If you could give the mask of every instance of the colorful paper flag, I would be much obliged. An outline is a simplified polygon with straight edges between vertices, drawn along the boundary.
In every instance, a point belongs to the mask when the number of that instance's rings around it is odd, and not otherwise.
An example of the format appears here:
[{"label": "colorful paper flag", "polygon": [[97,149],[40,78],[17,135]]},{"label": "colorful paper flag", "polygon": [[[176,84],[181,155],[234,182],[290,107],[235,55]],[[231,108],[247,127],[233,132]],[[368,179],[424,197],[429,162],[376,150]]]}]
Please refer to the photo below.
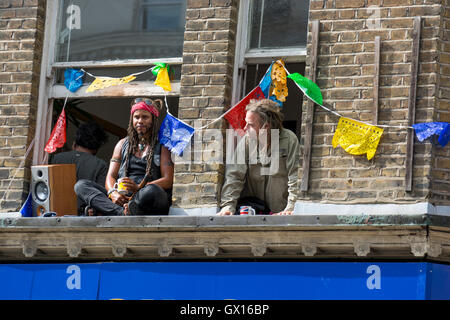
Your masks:
[{"label": "colorful paper flag", "polygon": [[355,155],[367,154],[367,159],[370,160],[375,155],[381,136],[383,133],[383,129],[356,121],[352,119],[341,117],[339,120],[337,128],[332,141],[333,148],[335,148],[339,145],[348,153]]},{"label": "colorful paper flag", "polygon": [[83,80],[82,78],[84,74],[84,71],[70,68],[67,68],[64,74],[65,78],[64,82],[65,86],[68,90],[72,92],[76,92],[82,85],[83,84]]},{"label": "colorful paper flag", "polygon": [[315,103],[321,106],[323,102],[323,98],[319,87],[314,82],[298,73],[294,73],[287,76],[289,78],[296,82],[299,87],[308,98],[310,99]]},{"label": "colorful paper flag", "polygon": [[450,123],[442,122],[432,122],[430,123],[426,123],[414,124],[412,125],[415,131],[417,137],[420,142],[428,138],[433,135],[439,135],[438,140],[439,144],[443,147],[447,144],[450,139]]},{"label": "colorful paper flag", "polygon": [[172,152],[180,156],[185,148],[190,142],[191,138],[194,133],[194,128],[190,126],[178,119],[169,114],[167,114],[163,121],[159,131],[159,139],[160,143],[166,147]]},{"label": "colorful paper flag", "polygon": [[160,68],[157,74],[157,77],[155,81],[155,85],[157,85],[164,89],[166,91],[171,91],[171,85],[168,71],[167,67],[162,67],[164,68]]},{"label": "colorful paper flag", "polygon": [[51,153],[55,152],[57,148],[61,148],[65,144],[66,140],[66,120],[65,109],[63,108],[53,129],[49,139],[44,149],[45,152]]},{"label": "colorful paper flag", "polygon": [[33,199],[32,201],[32,196],[31,191],[28,195],[26,200],[22,206],[19,212],[22,214],[22,217],[32,217],[32,205]]},{"label": "colorful paper flag", "polygon": [[282,60],[278,60],[277,62],[273,64],[271,70],[272,88],[270,91],[270,96],[274,95],[279,102],[285,102],[288,95],[288,92],[286,76],[286,71],[284,67],[284,63]]},{"label": "colorful paper flag", "polygon": [[272,83],[271,74],[273,63],[272,63],[268,70],[261,81],[259,85],[265,97],[269,97],[269,90]]},{"label": "colorful paper flag", "polygon": [[230,124],[241,136],[244,134],[243,130],[246,124],[245,118],[246,114],[245,108],[249,104],[251,99],[260,100],[265,98],[260,86],[257,86],[245,97],[237,104],[224,115],[224,117]]},{"label": "colorful paper flag", "polygon": [[87,89],[86,91],[87,93],[102,89],[107,88],[111,86],[114,86],[127,83],[132,81],[137,78],[133,75],[131,75],[121,78],[99,77],[95,78],[95,79]]}]

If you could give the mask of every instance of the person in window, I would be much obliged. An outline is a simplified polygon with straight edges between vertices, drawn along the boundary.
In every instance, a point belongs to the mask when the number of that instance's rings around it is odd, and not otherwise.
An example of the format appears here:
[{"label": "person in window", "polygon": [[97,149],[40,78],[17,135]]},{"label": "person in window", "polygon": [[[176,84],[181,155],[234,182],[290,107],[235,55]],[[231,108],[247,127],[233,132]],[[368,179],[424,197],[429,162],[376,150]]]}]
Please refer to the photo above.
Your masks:
[{"label": "person in window", "polygon": [[[156,123],[163,101],[141,98],[137,98],[132,102],[128,131],[128,136],[117,143],[114,149],[106,179],[105,188],[91,181],[85,180],[78,181],[75,186],[75,193],[94,209],[96,215],[167,215],[169,210],[173,180],[174,165],[171,159],[170,151],[159,144]],[[127,188],[128,194],[122,194],[117,186],[119,178],[122,186]]]},{"label": "person in window", "polygon": [[[107,142],[107,135],[99,125],[93,121],[89,123],[85,123],[80,125],[76,132],[74,141],[72,145],[72,149],[73,150],[52,155],[49,162],[51,164],[76,164],[76,181],[86,179],[101,185],[105,184],[106,177],[108,169],[106,162],[96,156],[97,153],[101,146]],[[79,214],[84,213],[84,207],[87,205],[78,197],[78,210]]]},{"label": "person in window", "polygon": [[[221,209],[218,215],[228,215],[239,214],[239,206],[244,205],[249,205],[256,209],[256,214],[292,215],[297,196],[299,149],[299,143],[295,134],[291,131],[283,128],[280,108],[277,103],[269,99],[257,100],[253,100],[246,106],[246,118],[245,135],[238,144],[234,156],[233,163],[226,165],[225,179],[221,194]],[[255,153],[255,150],[267,150],[266,157],[263,162],[263,153]],[[245,161],[237,160],[240,155],[245,155]],[[268,135],[265,139],[261,139],[260,133]],[[248,147],[257,143],[258,147],[253,149]],[[278,140],[274,133],[278,133]]]}]

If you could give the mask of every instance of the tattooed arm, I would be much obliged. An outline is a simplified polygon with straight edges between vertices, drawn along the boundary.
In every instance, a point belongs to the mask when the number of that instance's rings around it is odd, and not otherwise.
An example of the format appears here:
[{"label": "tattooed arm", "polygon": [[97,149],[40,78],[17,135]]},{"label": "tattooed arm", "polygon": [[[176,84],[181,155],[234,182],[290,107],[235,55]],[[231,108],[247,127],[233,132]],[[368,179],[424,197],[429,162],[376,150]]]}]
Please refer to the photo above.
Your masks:
[{"label": "tattooed arm", "polygon": [[174,164],[171,159],[171,154],[169,150],[165,147],[163,145],[161,148],[161,163],[160,167],[161,171],[161,178],[148,183],[149,184],[156,184],[166,190],[172,188],[173,183],[174,169]]}]

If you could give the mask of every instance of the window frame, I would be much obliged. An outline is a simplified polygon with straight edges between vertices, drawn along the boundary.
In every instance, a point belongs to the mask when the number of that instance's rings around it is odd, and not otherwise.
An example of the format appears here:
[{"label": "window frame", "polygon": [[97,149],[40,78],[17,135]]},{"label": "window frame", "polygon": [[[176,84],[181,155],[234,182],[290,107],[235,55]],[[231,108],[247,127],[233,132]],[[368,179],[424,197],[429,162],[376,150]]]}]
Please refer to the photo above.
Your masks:
[{"label": "window frame", "polygon": [[49,0],[46,4],[46,11],[44,37],[39,87],[38,104],[36,119],[35,144],[32,162],[33,165],[45,164],[48,162],[48,154],[44,150],[44,146],[50,135],[52,123],[52,117],[53,103],[55,99],[76,98],[130,98],[138,96],[154,97],[159,96],[180,96],[180,80],[171,81],[172,91],[167,93],[160,87],[155,85],[153,81],[135,81],[126,84],[122,84],[119,88],[113,87],[109,90],[100,90],[90,93],[86,93],[86,88],[91,84],[84,84],[79,90],[74,93],[70,92],[64,85],[56,83],[56,73],[58,69],[73,68],[106,68],[143,67],[143,71],[158,62],[166,63],[170,65],[181,65],[183,60],[182,56],[173,58],[145,59],[122,59],[102,61],[81,61],[55,62],[56,44],[56,33],[57,27],[62,18],[61,13],[62,0]]},{"label": "window frame", "polygon": [[[232,98],[232,105],[236,104],[241,99],[242,99],[246,90],[245,85],[248,65],[269,64],[273,61],[282,58],[286,63],[293,62],[305,62],[307,53],[306,45],[302,46],[294,47],[275,48],[271,49],[264,48],[260,49],[249,49],[250,37],[249,33],[251,20],[250,17],[253,0],[240,0],[236,37],[236,44],[234,68]],[[308,33],[308,29],[304,32]]]}]

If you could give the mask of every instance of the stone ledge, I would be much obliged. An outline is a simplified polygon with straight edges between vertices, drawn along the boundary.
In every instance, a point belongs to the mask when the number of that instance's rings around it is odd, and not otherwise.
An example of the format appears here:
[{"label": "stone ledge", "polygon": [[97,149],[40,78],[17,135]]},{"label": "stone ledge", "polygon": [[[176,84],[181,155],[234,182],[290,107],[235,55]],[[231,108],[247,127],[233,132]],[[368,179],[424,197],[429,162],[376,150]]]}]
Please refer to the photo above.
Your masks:
[{"label": "stone ledge", "polygon": [[134,217],[65,217],[43,218],[12,218],[0,219],[0,262],[15,261],[155,261],[175,260],[272,259],[302,260],[307,259],[348,259],[352,260],[371,259],[416,260],[430,259],[434,261],[450,262],[450,238],[449,217],[442,217],[425,215],[407,216],[369,216],[364,219],[356,215],[353,220],[347,216],[306,216],[192,217],[156,216]]},{"label": "stone ledge", "polygon": [[0,217],[0,230],[4,232],[15,228],[30,228],[34,230],[42,228],[116,228],[128,230],[130,228],[159,229],[164,227],[173,228],[196,228],[194,229],[217,227],[235,228],[277,227],[298,227],[312,226],[316,227],[333,226],[358,226],[377,225],[381,226],[396,225],[427,225],[434,221],[449,226],[450,217],[423,214],[415,215],[386,215],[382,214],[360,215],[347,215],[303,215],[281,216],[241,216],[237,215],[231,216],[128,216],[83,217],[73,216],[65,216],[44,218],[40,217],[26,218]]}]

